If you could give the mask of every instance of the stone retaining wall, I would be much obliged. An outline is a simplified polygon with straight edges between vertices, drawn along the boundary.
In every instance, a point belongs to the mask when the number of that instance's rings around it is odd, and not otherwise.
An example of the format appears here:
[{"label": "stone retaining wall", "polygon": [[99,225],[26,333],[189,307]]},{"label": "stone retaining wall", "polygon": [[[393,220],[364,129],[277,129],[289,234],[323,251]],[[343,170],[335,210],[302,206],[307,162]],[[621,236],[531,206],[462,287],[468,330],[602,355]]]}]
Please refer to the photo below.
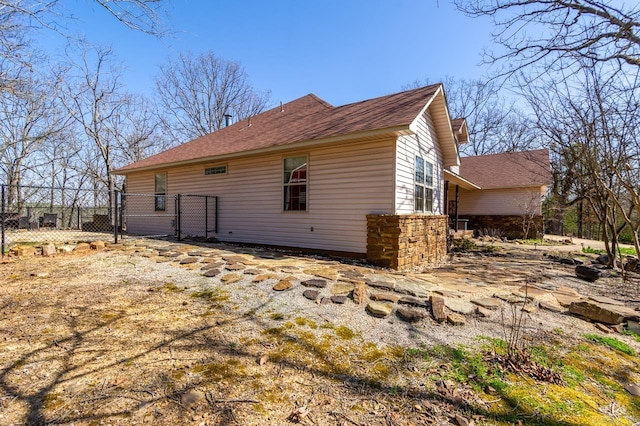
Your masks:
[{"label": "stone retaining wall", "polygon": [[388,268],[403,270],[418,266],[438,263],[444,260],[447,254],[448,217],[444,215],[367,215],[367,259],[369,263]]},{"label": "stone retaining wall", "polygon": [[468,229],[473,229],[481,234],[499,237],[505,237],[510,239],[529,238],[537,238],[542,234],[544,221],[543,216],[535,216],[531,221],[531,225],[527,236],[524,235],[523,226],[523,217],[518,215],[481,215],[473,216],[461,215],[459,219],[468,219]]}]

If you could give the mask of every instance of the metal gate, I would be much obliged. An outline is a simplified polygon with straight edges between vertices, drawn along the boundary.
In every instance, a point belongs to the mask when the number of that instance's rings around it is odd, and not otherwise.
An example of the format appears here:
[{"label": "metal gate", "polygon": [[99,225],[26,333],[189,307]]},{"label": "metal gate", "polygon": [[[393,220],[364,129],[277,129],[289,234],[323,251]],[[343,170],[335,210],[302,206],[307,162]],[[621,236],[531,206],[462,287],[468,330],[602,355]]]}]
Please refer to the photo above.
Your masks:
[{"label": "metal gate", "polygon": [[176,194],[172,195],[160,194],[150,194],[120,193],[120,196],[115,198],[119,201],[119,219],[122,238],[133,236],[156,237],[175,237],[180,240],[186,238],[199,238],[208,239],[216,234],[218,226],[218,197],[210,195],[190,194]]}]

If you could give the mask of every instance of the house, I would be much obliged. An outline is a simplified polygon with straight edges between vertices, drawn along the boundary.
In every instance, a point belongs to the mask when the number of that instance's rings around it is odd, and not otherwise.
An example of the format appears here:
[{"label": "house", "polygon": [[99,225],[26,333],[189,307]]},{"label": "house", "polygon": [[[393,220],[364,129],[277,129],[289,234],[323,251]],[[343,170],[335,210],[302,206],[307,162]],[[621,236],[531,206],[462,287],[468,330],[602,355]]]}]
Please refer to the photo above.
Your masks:
[{"label": "house", "polygon": [[183,234],[212,237],[220,241],[300,248],[362,256],[377,265],[402,269],[441,261],[446,255],[448,228],[445,186],[480,188],[459,175],[460,160],[457,143],[469,138],[464,120],[451,121],[442,84],[433,85],[336,107],[311,94],[114,171],[126,177],[126,232],[140,235]]},{"label": "house", "polygon": [[453,187],[448,187],[449,216],[456,217],[456,204],[453,200],[457,200],[457,217],[469,227],[482,233],[514,238],[531,238],[541,236],[543,229],[542,200],[551,182],[551,176],[548,149],[464,157],[460,159],[459,176],[479,187],[471,188],[467,186],[459,187],[457,197]]}]

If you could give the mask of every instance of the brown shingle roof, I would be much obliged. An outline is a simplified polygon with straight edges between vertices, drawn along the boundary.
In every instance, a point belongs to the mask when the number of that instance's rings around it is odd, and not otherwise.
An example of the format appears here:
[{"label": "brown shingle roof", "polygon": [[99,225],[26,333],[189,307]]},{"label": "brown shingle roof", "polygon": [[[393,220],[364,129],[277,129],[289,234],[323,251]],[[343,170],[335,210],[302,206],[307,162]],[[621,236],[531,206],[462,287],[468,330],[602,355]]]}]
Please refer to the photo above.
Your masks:
[{"label": "brown shingle roof", "polygon": [[308,141],[404,126],[408,127],[442,85],[436,84],[421,88],[336,107],[311,94],[270,110],[207,135],[116,170],[116,173],[132,171],[137,169],[148,168],[208,159],[294,143]]},{"label": "brown shingle roof", "polygon": [[459,172],[460,176],[478,185],[483,189],[517,187],[545,186],[551,184],[551,175],[548,149],[540,149],[531,151],[515,152],[478,156],[462,157]]}]

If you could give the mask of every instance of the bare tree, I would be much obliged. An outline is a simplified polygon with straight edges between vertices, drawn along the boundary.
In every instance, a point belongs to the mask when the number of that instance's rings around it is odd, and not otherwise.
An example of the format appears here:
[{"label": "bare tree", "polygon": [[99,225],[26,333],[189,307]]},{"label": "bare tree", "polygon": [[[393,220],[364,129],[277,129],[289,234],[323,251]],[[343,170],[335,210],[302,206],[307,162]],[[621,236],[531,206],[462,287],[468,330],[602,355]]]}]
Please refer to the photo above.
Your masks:
[{"label": "bare tree", "polygon": [[578,58],[596,62],[605,62],[636,67],[640,66],[640,5],[636,2],[617,3],[605,0],[453,0],[458,9],[472,17],[489,16],[493,21],[495,29],[492,35],[495,42],[504,49],[498,52],[486,52],[485,60],[490,63],[498,62],[505,66],[501,75],[511,75],[515,72],[539,64],[545,67],[540,69],[542,73],[551,67],[559,67],[574,66]]},{"label": "bare tree", "polygon": [[33,179],[37,176],[35,172],[39,165],[37,157],[42,146],[54,138],[63,128],[67,120],[57,102],[55,96],[50,96],[57,90],[54,86],[27,71],[30,76],[26,77],[18,76],[19,84],[12,84],[12,90],[0,91],[0,165],[2,177],[2,182],[9,186],[8,199],[8,204],[17,203],[19,207],[21,203],[21,192],[20,187],[25,184],[33,184]]},{"label": "bare tree", "polygon": [[116,138],[117,134],[116,127],[120,119],[120,115],[127,102],[126,97],[119,82],[119,71],[113,63],[113,52],[107,48],[98,48],[92,52],[85,50],[79,63],[74,63],[65,80],[65,90],[61,98],[71,118],[80,128],[85,135],[90,145],[85,148],[88,159],[86,166],[88,172],[93,174],[94,188],[98,192],[98,182],[102,183],[109,192],[109,206],[113,207],[113,192],[115,188],[115,178],[111,173],[115,166],[115,162],[118,157]]},{"label": "bare tree", "polygon": [[164,131],[170,134],[174,140],[181,142],[211,133],[221,128],[225,121],[224,114],[229,114],[238,120],[246,119],[264,110],[269,100],[269,94],[257,91],[249,84],[247,74],[239,63],[218,58],[210,51],[196,56],[190,53],[180,55],[177,60],[171,60],[160,68],[160,73],[156,80],[156,88],[159,99],[160,114],[164,124]]},{"label": "bare tree", "polygon": [[[73,34],[73,18],[72,13],[65,9],[65,2],[58,0],[0,0],[0,89],[11,87],[14,81],[7,69],[17,66],[34,69],[40,61],[34,61],[31,55],[32,48],[29,37],[37,31],[43,30],[49,35],[57,35],[69,39],[75,38]],[[87,3],[95,3],[107,11],[126,26],[134,30],[157,36],[162,36],[168,34],[164,24],[163,7],[167,0],[87,0]]]},{"label": "bare tree", "polygon": [[553,191],[563,201],[559,207],[585,201],[600,221],[602,234],[611,260],[615,256],[618,237],[624,227],[629,226],[633,234],[634,242],[638,247],[638,206],[635,201],[640,181],[639,149],[635,132],[628,128],[638,126],[636,90],[628,90],[637,85],[640,69],[632,79],[626,74],[612,72],[604,65],[592,62],[581,64],[580,73],[573,73],[569,78],[563,74],[554,79],[550,77],[543,84],[539,79],[537,84],[530,83],[525,86],[524,94],[537,118],[537,128],[549,140],[556,155]]}]

